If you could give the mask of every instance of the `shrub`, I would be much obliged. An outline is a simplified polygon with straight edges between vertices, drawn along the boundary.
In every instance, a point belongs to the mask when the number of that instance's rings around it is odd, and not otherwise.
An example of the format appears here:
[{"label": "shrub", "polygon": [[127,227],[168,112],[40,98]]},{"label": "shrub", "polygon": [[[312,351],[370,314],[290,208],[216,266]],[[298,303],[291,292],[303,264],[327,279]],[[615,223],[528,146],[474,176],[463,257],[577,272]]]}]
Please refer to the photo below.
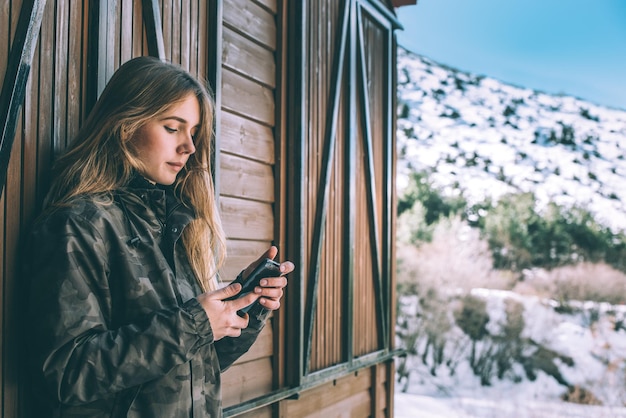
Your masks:
[{"label": "shrub", "polygon": [[[418,247],[414,246],[407,238],[398,237],[397,251],[398,281],[400,287],[414,294],[420,294],[427,289],[433,287],[443,289],[468,291],[473,288],[482,287],[506,290],[512,289],[517,278],[509,272],[493,269],[493,259],[487,242],[480,237],[480,233],[476,228],[472,228],[459,217],[444,219],[430,228],[431,242],[423,243]],[[397,223],[405,225],[406,219],[402,219]]]},{"label": "shrub", "polygon": [[492,250],[495,267],[517,271],[537,267],[552,269],[560,266],[576,264],[582,261],[597,262],[604,261],[618,269],[626,272],[626,238],[623,232],[615,233],[608,228],[599,224],[587,209],[579,207],[561,207],[551,202],[542,212],[538,210],[535,196],[531,193],[505,195],[496,204],[482,205],[487,214],[481,217],[476,224],[485,236]]},{"label": "shrub", "polygon": [[475,371],[477,366],[476,355],[476,342],[480,340],[488,334],[486,326],[489,321],[489,316],[486,309],[486,302],[482,299],[469,294],[462,298],[460,308],[454,311],[454,316],[456,323],[471,340],[472,344],[470,358],[470,365]]},{"label": "shrub", "polygon": [[407,186],[403,194],[399,199],[397,208],[398,214],[402,214],[403,212],[412,208],[416,202],[420,202],[424,209],[423,216],[427,225],[431,225],[440,219],[448,217],[454,214],[461,213],[468,204],[462,195],[456,197],[450,196],[446,196],[438,189],[433,184],[426,171],[412,173]]},{"label": "shrub", "polygon": [[607,302],[611,304],[626,304],[626,274],[604,263],[592,263],[584,262],[575,265],[565,266],[549,270],[534,270],[526,274],[523,284],[518,285],[517,291],[521,293],[532,294],[542,297],[553,299],[564,303],[569,300]]},{"label": "shrub", "polygon": [[590,391],[578,385],[573,386],[569,387],[567,393],[561,396],[564,401],[574,403],[588,405],[602,405],[602,402]]}]

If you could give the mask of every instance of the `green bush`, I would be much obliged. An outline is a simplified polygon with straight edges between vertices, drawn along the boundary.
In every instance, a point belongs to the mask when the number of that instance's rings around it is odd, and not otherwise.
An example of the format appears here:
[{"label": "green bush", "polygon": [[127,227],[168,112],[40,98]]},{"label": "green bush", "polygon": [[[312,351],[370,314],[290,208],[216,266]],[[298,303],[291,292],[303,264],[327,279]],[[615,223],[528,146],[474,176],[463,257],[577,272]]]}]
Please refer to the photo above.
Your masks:
[{"label": "green bush", "polygon": [[518,271],[533,267],[552,268],[584,262],[604,262],[624,272],[626,255],[626,240],[623,232],[617,233],[598,223],[587,209],[579,207],[561,207],[551,202],[541,213],[537,208],[537,201],[532,193],[504,195],[497,203],[487,207],[487,214],[476,224],[487,238],[494,257],[494,264],[496,268]]},{"label": "green bush", "polygon": [[540,209],[534,193],[522,193],[505,195],[496,202],[486,201],[469,206],[462,193],[451,197],[435,186],[426,171],[413,173],[404,192],[398,201],[399,233],[407,235],[406,241],[418,246],[425,242],[431,242],[436,225],[445,219],[459,216],[471,226],[478,228],[489,244],[496,269],[518,271],[535,267],[549,269],[586,262],[596,263],[603,262],[622,272],[626,272],[626,235],[623,231],[615,232],[598,222],[590,211],[580,206],[565,207],[552,203]]},{"label": "green bush", "polygon": [[431,242],[436,225],[441,220],[463,212],[468,203],[462,196],[454,197],[446,196],[432,184],[427,172],[415,172],[412,173],[405,191],[399,199],[397,207],[397,212],[399,216],[399,234],[404,234],[406,241],[418,246],[422,243]]},{"label": "green bush", "polygon": [[462,195],[455,197],[446,196],[432,184],[427,172],[423,171],[421,172],[415,172],[411,174],[407,187],[402,196],[399,198],[397,211],[399,215],[413,207],[416,202],[420,202],[424,208],[424,220],[428,226],[439,220],[464,211],[467,202]]}]

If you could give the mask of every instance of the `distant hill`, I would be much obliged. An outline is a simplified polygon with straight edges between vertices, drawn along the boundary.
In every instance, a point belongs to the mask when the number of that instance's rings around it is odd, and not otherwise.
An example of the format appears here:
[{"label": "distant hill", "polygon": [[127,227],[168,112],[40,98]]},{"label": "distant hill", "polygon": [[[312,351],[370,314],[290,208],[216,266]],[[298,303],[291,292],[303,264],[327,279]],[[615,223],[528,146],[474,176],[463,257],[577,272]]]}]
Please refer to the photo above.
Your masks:
[{"label": "distant hill", "polygon": [[504,83],[493,78],[476,75],[445,66],[399,47],[398,53],[398,186],[401,190],[410,171],[432,171],[431,179],[441,188],[461,189],[469,201],[478,201],[488,197],[497,198],[505,193],[533,191],[540,202],[552,201],[564,206],[577,205],[584,206],[597,216],[598,222],[616,229],[626,230],[626,111],[603,106],[569,96],[549,94]]}]

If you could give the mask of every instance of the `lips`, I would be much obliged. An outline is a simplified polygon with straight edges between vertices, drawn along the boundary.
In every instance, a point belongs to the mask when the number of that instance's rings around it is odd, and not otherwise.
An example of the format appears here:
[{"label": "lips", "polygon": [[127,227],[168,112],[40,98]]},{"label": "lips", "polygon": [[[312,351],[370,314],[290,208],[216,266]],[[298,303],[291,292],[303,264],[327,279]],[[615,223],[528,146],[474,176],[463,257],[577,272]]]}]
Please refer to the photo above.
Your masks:
[{"label": "lips", "polygon": [[183,168],[184,164],[185,163],[179,162],[168,162],[167,164],[174,169],[178,171],[179,171]]}]

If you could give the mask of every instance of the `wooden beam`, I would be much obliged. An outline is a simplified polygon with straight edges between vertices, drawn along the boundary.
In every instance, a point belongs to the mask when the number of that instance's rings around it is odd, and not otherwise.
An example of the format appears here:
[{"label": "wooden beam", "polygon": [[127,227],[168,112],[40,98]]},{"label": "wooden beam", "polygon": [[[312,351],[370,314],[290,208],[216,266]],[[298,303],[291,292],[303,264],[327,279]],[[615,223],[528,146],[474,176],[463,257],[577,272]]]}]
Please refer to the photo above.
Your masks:
[{"label": "wooden beam", "polygon": [[142,4],[143,18],[146,30],[146,35],[148,47],[148,52],[150,56],[156,57],[161,60],[165,60],[165,52],[161,19],[159,2],[156,0],[142,0]]},{"label": "wooden beam", "polygon": [[[383,283],[379,259],[381,261],[378,216],[375,199],[377,195],[375,181],[374,157],[372,148],[371,115],[369,106],[368,87],[363,29],[363,16],[359,8],[358,15],[358,27],[357,32],[358,44],[358,66],[360,73],[358,78],[362,81],[358,85],[362,100],[361,109],[361,119],[362,123],[365,176],[367,196],[367,204],[369,212],[371,250],[373,277],[377,299],[376,316],[379,328],[379,347],[387,348],[387,311],[388,307],[384,295],[385,286]],[[384,200],[388,196],[383,196]]]},{"label": "wooden beam", "polygon": [[417,0],[392,0],[392,3],[395,8],[399,7],[411,5],[415,5],[417,4]]},{"label": "wooden beam", "polygon": [[25,0],[22,6],[16,30],[0,95],[0,119],[2,123],[0,142],[0,194],[2,194],[6,181],[8,166],[18,123],[18,118],[25,95],[27,83],[41,25],[46,0]]},{"label": "wooden beam", "polygon": [[221,188],[219,168],[220,164],[221,141],[221,121],[222,99],[222,70],[223,6],[222,1],[212,0],[207,3],[207,17],[209,45],[207,68],[207,74],[202,76],[206,78],[214,96],[214,102],[215,104],[211,164],[211,172],[213,177],[215,193],[219,201],[220,192]]}]

